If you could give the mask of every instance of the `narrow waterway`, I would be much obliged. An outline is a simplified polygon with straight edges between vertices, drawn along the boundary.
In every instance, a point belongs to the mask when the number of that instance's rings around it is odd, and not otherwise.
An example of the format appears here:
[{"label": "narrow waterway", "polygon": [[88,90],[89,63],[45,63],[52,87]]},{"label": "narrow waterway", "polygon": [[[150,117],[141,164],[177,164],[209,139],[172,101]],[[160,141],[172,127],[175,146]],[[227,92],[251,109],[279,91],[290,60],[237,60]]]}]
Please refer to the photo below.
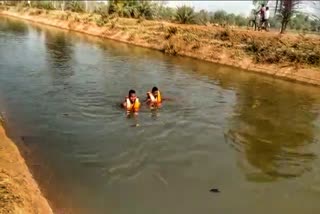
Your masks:
[{"label": "narrow waterway", "polygon": [[[16,140],[42,190],[58,213],[165,214],[210,214],[215,213],[258,214],[311,214],[320,212],[320,116],[320,88],[287,82],[226,67],[185,58],[166,56],[158,52],[48,27],[0,17],[0,111],[5,117],[9,131]],[[165,102],[160,110],[153,112],[144,106],[136,120],[126,118],[124,111],[117,106],[131,88],[136,90],[141,100],[154,85],[160,88],[164,96],[173,100]],[[213,188],[219,189],[219,193],[209,192]],[[133,127],[138,122],[141,126]]]}]

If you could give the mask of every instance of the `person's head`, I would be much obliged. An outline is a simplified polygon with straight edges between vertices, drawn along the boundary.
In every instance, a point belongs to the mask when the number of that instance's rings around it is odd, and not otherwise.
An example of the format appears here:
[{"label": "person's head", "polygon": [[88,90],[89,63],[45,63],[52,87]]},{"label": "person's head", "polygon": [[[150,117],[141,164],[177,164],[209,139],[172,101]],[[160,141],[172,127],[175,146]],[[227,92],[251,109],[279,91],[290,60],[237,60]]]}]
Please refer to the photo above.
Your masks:
[{"label": "person's head", "polygon": [[152,93],[155,97],[156,96],[158,95],[158,91],[159,91],[157,87],[153,87],[152,89]]},{"label": "person's head", "polygon": [[269,7],[266,7],[266,10],[269,10]]},{"label": "person's head", "polygon": [[129,92],[128,96],[131,102],[134,102],[136,99],[137,98],[135,90],[132,90],[132,88]]},{"label": "person's head", "polygon": [[261,3],[261,7],[264,7],[266,5],[262,4]]}]

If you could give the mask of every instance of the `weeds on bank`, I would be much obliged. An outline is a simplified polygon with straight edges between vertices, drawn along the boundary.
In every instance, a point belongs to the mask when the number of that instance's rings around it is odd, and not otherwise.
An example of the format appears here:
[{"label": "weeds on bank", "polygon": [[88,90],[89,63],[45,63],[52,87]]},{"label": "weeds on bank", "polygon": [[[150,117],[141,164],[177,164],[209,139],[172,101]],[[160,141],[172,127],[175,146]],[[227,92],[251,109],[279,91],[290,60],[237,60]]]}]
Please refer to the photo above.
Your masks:
[{"label": "weeds on bank", "polygon": [[178,31],[177,27],[171,26],[169,26],[166,31],[167,31],[165,37],[166,40],[170,39],[172,36],[176,35]]},{"label": "weeds on bank", "polygon": [[218,31],[214,36],[215,39],[220,39],[218,40],[226,41],[230,40],[231,32],[229,29],[225,29],[221,31]]},{"label": "weeds on bank", "polygon": [[140,24],[145,21],[145,18],[142,16],[140,16],[137,20],[137,24]]},{"label": "weeds on bank", "polygon": [[29,14],[30,15],[32,16],[41,15],[43,11],[38,9],[37,9],[30,11]]},{"label": "weeds on bank", "polygon": [[133,41],[135,39],[136,35],[137,34],[133,32],[131,33],[130,34],[128,38],[129,41]]},{"label": "weeds on bank", "polygon": [[282,42],[275,38],[271,38],[268,40],[253,40],[247,44],[245,49],[248,53],[252,55],[254,59],[257,63],[297,63],[306,64],[314,66],[320,66],[320,46],[307,41],[291,44],[286,45]]}]

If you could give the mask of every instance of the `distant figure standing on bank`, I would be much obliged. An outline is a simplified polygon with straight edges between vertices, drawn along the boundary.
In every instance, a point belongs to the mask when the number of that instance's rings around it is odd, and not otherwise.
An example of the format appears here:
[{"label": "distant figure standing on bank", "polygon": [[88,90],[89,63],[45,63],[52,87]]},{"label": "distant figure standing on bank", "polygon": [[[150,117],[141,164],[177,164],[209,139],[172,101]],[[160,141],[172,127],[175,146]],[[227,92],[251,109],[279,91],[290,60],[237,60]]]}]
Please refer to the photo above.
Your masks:
[{"label": "distant figure standing on bank", "polygon": [[265,18],[265,14],[266,8],[264,4],[261,4],[261,7],[257,14],[260,14],[260,22],[258,30],[260,31],[261,29]]},{"label": "distant figure standing on bank", "polygon": [[268,31],[269,31],[270,25],[269,21],[270,13],[269,7],[266,7],[266,9],[263,22],[262,24],[263,24],[265,30]]},{"label": "distant figure standing on bank", "polygon": [[259,13],[258,15],[256,11],[254,8],[251,12],[251,13],[248,25],[248,29],[250,28],[254,28],[255,32],[256,31],[258,26],[259,20]]}]

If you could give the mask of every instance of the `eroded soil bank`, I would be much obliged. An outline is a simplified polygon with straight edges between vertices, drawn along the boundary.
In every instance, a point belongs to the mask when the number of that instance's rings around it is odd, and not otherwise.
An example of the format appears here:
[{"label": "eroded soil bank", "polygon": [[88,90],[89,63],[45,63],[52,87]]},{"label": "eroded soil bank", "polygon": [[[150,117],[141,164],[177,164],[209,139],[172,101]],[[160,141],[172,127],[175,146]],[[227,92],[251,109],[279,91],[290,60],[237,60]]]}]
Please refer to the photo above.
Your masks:
[{"label": "eroded soil bank", "polygon": [[1,124],[0,125],[0,214],[16,214],[20,213],[27,214],[48,214],[53,213],[46,199],[42,195],[37,184],[33,178],[25,162],[15,144],[12,140],[7,137],[6,133]]},{"label": "eroded soil bank", "polygon": [[160,21],[154,21],[113,17],[103,18],[99,15],[95,14],[84,14],[74,13],[67,11],[52,11],[28,8],[7,8],[0,10],[0,14],[48,25],[110,39],[158,50],[174,55],[186,56],[198,59],[236,67],[250,71],[274,76],[283,79],[316,85],[320,86],[320,41],[318,36],[293,34],[282,35],[272,32],[257,32],[241,29],[235,29],[212,26],[184,25],[176,24]]}]

